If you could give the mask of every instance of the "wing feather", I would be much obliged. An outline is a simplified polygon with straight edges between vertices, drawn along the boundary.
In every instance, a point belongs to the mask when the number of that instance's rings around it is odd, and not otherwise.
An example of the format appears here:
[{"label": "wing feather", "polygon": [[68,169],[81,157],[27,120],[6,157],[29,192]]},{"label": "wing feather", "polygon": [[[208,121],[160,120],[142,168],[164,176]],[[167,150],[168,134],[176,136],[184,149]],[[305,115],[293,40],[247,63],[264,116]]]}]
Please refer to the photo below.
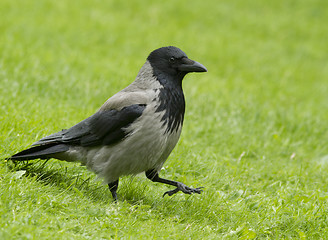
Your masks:
[{"label": "wing feather", "polygon": [[87,147],[87,146],[108,145],[115,143],[121,140],[129,134],[126,129],[133,122],[140,117],[146,107],[146,104],[133,104],[135,105],[126,106],[119,110],[114,109],[99,111],[88,118],[75,125],[69,129],[65,129],[59,132],[43,138],[32,145],[42,145],[54,143],[62,143],[70,145],[77,145]]}]

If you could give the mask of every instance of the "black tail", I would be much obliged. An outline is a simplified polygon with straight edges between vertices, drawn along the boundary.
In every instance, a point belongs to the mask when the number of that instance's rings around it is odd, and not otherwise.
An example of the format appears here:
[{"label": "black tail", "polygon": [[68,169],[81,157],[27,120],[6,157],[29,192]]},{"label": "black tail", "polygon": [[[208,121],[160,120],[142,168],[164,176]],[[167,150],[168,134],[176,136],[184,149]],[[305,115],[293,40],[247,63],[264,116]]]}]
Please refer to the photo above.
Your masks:
[{"label": "black tail", "polygon": [[64,144],[60,144],[55,143],[51,144],[48,144],[36,146],[30,148],[22,151],[8,158],[8,160],[16,160],[21,161],[19,160],[24,160],[39,159],[37,158],[43,159],[47,159],[51,158],[51,155],[57,153],[63,152],[68,150],[70,148],[66,145]]}]

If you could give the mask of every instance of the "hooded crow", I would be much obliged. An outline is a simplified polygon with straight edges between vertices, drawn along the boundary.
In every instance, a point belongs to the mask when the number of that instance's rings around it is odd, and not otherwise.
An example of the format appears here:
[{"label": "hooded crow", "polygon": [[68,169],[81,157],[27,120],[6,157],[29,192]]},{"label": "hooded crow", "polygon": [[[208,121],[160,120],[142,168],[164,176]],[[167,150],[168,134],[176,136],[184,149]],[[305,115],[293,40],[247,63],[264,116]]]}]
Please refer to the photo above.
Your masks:
[{"label": "hooded crow", "polygon": [[73,162],[80,162],[103,179],[108,186],[114,199],[117,200],[117,190],[120,176],[127,175],[132,175],[145,172],[147,178],[154,182],[164,183],[177,188],[163,193],[170,196],[180,191],[186,194],[201,193],[201,188],[191,188],[182,183],[162,178],[158,174],[164,163],[177,143],[180,136],[184,118],[185,106],[185,100],[182,88],[182,81],[185,75],[190,72],[207,72],[206,68],[201,64],[188,58],[186,54],[178,48],[170,46],[157,49],[150,53],[145,63],[140,70],[134,82],[108,99],[96,113],[72,127],[45,137],[34,143],[31,147],[12,156],[8,159],[15,160],[48,159],[53,158]]}]

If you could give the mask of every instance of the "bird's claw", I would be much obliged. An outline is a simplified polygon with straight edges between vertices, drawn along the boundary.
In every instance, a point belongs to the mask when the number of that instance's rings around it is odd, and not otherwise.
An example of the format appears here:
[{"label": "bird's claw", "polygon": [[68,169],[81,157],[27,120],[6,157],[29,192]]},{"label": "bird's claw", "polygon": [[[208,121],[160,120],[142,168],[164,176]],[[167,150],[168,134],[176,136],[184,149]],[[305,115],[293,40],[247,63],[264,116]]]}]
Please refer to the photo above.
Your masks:
[{"label": "bird's claw", "polygon": [[193,188],[189,187],[182,183],[178,183],[178,184],[177,188],[166,192],[163,194],[163,198],[166,194],[170,196],[171,196],[176,193],[180,191],[181,191],[186,194],[190,194],[195,193],[199,194],[203,191],[202,188],[204,187]]}]

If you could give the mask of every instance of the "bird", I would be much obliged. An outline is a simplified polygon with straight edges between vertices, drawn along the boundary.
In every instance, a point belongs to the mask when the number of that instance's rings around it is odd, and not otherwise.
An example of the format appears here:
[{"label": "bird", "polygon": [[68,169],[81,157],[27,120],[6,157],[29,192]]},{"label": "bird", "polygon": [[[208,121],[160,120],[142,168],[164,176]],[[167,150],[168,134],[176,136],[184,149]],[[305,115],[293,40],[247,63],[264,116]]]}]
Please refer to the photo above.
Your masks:
[{"label": "bird", "polygon": [[186,194],[201,193],[203,187],[193,188],[179,182],[159,177],[160,170],[179,140],[183,124],[185,111],[185,99],[182,87],[182,81],[186,74],[193,72],[207,72],[206,67],[199,62],[189,59],[181,49],[173,46],[159,48],[151,52],[132,83],[112,96],[91,116],[71,127],[45,137],[34,143],[30,147],[11,156],[8,160],[19,161],[38,159],[46,160],[52,158],[72,162],[79,162],[104,180],[108,187],[114,200],[117,201],[117,192],[120,176],[134,175],[144,172],[147,178],[154,182],[170,185],[176,188],[162,194],[171,196],[180,191]]}]

